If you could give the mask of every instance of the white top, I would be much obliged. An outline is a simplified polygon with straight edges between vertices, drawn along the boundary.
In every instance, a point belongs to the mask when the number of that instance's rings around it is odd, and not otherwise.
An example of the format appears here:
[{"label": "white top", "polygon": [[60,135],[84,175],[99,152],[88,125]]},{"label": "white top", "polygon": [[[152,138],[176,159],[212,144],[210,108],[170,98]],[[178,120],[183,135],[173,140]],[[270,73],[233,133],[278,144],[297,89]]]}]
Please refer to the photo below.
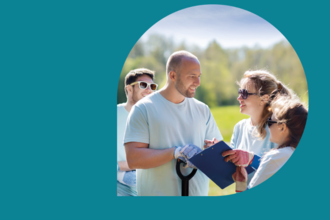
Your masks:
[{"label": "white top", "polygon": [[126,161],[126,155],[124,145],[123,146],[124,135],[126,124],[127,119],[129,114],[127,110],[126,110],[124,106],[126,104],[122,103],[117,105],[117,161]]},{"label": "white top", "polygon": [[[268,126],[265,127],[267,133],[266,137],[264,139],[260,139],[260,137],[256,137],[254,129],[255,129],[255,126],[252,126],[250,117],[249,119],[244,119],[239,122],[235,125],[233,134],[231,139],[231,143],[230,144],[232,149],[239,149],[251,152],[261,157],[267,152],[271,150],[272,149],[277,147],[277,144],[270,142],[269,139],[270,134]],[[253,172],[249,174],[248,179],[248,184],[251,180],[256,172]]]},{"label": "white top", "polygon": [[[127,118],[129,113],[128,112],[125,108],[125,103],[117,105],[117,162],[122,161],[126,161],[126,156],[125,149],[123,143],[124,134],[126,125]],[[135,181],[136,183],[136,171],[127,171],[129,172],[121,171],[117,171],[117,189],[121,194],[131,196],[136,196],[137,194]]]},{"label": "white top", "polygon": [[[185,98],[184,101],[178,104],[173,103],[164,98],[159,92],[155,92],[136,103],[130,113],[128,118],[124,142],[139,142],[149,144],[149,148],[156,149],[165,149],[188,144],[193,144],[203,149],[205,139],[211,139],[215,137],[219,140],[223,139],[208,106],[201,102],[193,98]],[[178,176],[175,169],[176,164],[176,160],[173,160],[156,168],[146,169],[137,169],[137,183],[138,195],[147,196],[181,196],[181,180]],[[189,182],[189,196],[208,196],[209,180],[202,172],[198,170],[194,177]],[[193,170],[190,168],[182,169],[183,175],[187,175]]]},{"label": "white top", "polygon": [[284,148],[278,149],[274,149],[269,152],[266,154],[261,158],[261,162],[258,169],[257,170],[249,185],[249,188],[255,187],[269,178],[275,173],[285,164],[292,154],[293,154],[294,150],[292,147],[286,147]]}]

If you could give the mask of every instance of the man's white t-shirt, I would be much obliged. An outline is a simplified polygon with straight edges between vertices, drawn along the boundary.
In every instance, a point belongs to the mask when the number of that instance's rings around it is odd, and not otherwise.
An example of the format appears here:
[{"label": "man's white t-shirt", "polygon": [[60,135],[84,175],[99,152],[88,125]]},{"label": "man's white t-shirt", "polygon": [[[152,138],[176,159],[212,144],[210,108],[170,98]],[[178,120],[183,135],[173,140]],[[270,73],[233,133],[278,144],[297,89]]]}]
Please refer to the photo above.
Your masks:
[{"label": "man's white t-shirt", "polygon": [[285,164],[292,154],[293,154],[294,150],[292,147],[284,147],[286,148],[274,149],[272,150],[267,153],[261,158],[261,162],[258,169],[257,170],[249,185],[249,188],[255,187],[269,178],[275,173]]},{"label": "man's white t-shirt", "polygon": [[[211,139],[215,137],[219,140],[223,139],[208,106],[201,102],[193,98],[185,98],[184,101],[178,104],[173,103],[164,98],[159,92],[155,92],[136,103],[128,116],[124,143],[133,142],[139,142],[149,144],[149,148],[154,149],[163,149],[172,148],[176,146],[182,146],[186,144],[193,144],[203,149],[205,139]],[[137,169],[137,188],[139,196],[181,196],[181,181],[176,172],[176,160],[173,160],[158,167],[147,169]],[[207,196],[209,188],[209,179],[202,172],[198,170],[194,177],[189,182],[189,196]],[[182,168],[183,175],[188,175],[193,170],[190,168]]]}]

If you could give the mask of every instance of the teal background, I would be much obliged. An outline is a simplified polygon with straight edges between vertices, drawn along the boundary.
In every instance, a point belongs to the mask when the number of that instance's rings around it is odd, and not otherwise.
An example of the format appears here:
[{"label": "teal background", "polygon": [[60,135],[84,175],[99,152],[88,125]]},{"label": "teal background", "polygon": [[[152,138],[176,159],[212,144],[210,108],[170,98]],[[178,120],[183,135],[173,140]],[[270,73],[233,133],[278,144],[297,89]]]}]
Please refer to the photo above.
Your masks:
[{"label": "teal background", "polygon": [[[104,1],[41,1],[0,3],[0,55],[1,139],[0,168],[1,172],[0,217],[4,219],[129,219],[138,217],[157,219],[180,218],[252,218],[256,215],[268,219],[286,219],[295,217],[318,218],[327,213],[329,147],[328,140],[328,113],[329,49],[329,18],[328,5],[315,0],[311,3],[296,3],[280,0],[271,2],[259,1],[177,1],[169,0],[164,2],[149,1],[127,1],[112,3]],[[121,69],[130,50],[142,34],[156,22],[175,11],[200,4],[222,4],[242,8],[258,15],[274,25],[289,41],[295,49],[304,67],[308,83],[310,99],[310,109],[308,121],[303,138],[296,152],[283,168],[268,181],[249,191],[232,196],[196,198],[117,198],[115,177],[116,139],[116,92]]]}]

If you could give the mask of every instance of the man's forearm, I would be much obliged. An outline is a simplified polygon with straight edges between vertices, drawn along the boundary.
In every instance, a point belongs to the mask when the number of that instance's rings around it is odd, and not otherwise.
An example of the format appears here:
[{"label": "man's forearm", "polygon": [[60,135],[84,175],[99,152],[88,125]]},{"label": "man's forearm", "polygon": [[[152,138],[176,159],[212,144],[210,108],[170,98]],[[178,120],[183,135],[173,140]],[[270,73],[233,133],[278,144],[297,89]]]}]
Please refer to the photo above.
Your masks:
[{"label": "man's forearm", "polygon": [[130,169],[147,169],[157,167],[169,162],[174,159],[173,153],[174,153],[175,148],[163,149],[159,150],[146,148],[133,148],[127,147],[125,144],[127,158],[127,162]]},{"label": "man's forearm", "polygon": [[127,163],[127,161],[118,161],[119,169],[121,171],[129,171],[133,169],[130,169]]}]

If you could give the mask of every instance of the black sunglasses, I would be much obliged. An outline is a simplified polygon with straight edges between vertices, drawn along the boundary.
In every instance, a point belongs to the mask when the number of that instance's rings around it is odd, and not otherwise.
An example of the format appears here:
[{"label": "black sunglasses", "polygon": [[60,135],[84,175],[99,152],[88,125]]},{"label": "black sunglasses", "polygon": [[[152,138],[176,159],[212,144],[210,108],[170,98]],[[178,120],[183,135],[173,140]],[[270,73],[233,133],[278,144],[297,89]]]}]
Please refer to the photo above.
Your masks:
[{"label": "black sunglasses", "polygon": [[273,124],[279,123],[276,121],[271,120],[271,119],[270,117],[267,121],[268,127],[269,127]]},{"label": "black sunglasses", "polygon": [[249,95],[259,95],[256,93],[247,93],[249,92],[245,89],[239,89],[238,94],[242,96],[241,97],[244,99],[247,99]]}]

